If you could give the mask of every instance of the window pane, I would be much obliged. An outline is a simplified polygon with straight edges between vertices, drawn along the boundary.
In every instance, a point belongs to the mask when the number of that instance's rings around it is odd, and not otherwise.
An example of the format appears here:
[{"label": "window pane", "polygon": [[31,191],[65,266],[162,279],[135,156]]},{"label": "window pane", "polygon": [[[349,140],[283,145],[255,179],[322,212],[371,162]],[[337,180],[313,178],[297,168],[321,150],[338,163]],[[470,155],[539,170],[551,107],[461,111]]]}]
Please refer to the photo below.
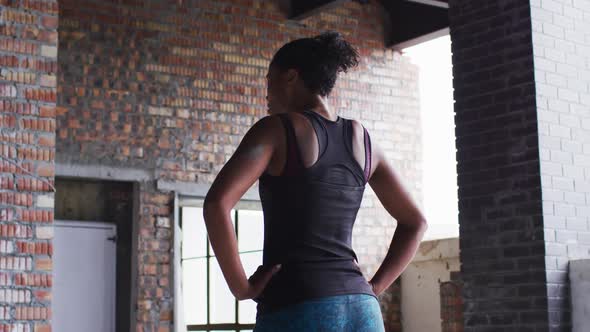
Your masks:
[{"label": "window pane", "polygon": [[256,251],[258,252],[242,253],[240,254],[240,258],[244,267],[245,273],[246,273],[247,277],[249,277],[255,272],[259,265],[262,265],[262,255],[263,255],[262,251]]},{"label": "window pane", "polygon": [[239,222],[238,229],[238,248],[240,252],[255,250],[262,250],[264,237],[264,225],[263,212],[256,210],[238,210],[238,218]]},{"label": "window pane", "polygon": [[[235,211],[233,208],[230,213],[231,217],[232,225],[235,232]],[[212,256],[216,255],[215,254],[211,245],[209,241],[209,247],[210,255]]]},{"label": "window pane", "polygon": [[206,258],[200,258],[183,261],[182,266],[182,283],[185,320],[187,324],[206,324],[206,317],[207,313],[206,302]]},{"label": "window pane", "polygon": [[202,213],[203,213],[202,208],[196,207],[182,207],[182,258],[198,257],[202,257],[206,255],[206,229]]},{"label": "window pane", "polygon": [[[255,323],[256,311],[256,302],[250,299],[239,302],[239,323],[244,324]],[[257,252],[241,254],[239,254],[244,267],[247,277],[250,277],[262,262],[262,251]]]},{"label": "window pane", "polygon": [[239,302],[239,323],[244,324],[251,324],[255,323],[256,319],[256,302],[250,299],[246,300],[244,300]]},{"label": "window pane", "polygon": [[235,299],[226,282],[216,258],[211,258],[210,263],[211,276],[210,283],[210,313],[211,323],[235,323]]}]

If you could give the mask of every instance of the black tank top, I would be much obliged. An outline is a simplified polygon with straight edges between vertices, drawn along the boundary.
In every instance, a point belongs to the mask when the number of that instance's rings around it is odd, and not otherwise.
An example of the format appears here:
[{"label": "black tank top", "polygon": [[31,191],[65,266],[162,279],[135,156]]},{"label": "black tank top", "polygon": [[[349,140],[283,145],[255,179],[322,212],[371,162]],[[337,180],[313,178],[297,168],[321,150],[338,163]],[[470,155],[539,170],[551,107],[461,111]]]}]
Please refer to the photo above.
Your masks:
[{"label": "black tank top", "polygon": [[265,171],[259,179],[259,191],[264,218],[264,232],[263,265],[282,264],[282,268],[273,276],[261,294],[256,298],[258,314],[272,311],[308,299],[343,294],[365,293],[376,297],[370,285],[353,260],[359,260],[351,246],[352,230],[361,202],[371,166],[371,152],[369,134],[364,126],[365,164],[363,169],[352,154],[352,120],[340,117],[334,122],[312,111],[303,111],[304,115],[310,120],[317,135],[319,146],[319,158],[312,166],[304,168],[291,121],[286,113],[279,114],[286,131],[287,160],[282,175],[272,176]]}]

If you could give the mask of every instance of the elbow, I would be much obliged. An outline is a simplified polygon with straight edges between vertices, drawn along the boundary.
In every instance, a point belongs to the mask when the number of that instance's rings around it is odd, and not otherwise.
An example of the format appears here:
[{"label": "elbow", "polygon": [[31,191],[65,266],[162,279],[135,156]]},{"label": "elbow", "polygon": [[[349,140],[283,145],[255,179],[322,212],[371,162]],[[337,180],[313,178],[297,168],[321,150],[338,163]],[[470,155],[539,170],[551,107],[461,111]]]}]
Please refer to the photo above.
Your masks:
[{"label": "elbow", "polygon": [[398,223],[398,227],[402,226],[401,227],[409,231],[414,232],[418,234],[423,235],[426,231],[428,229],[428,225],[427,221],[423,218],[418,218],[420,219],[414,219],[413,221],[409,222]]},{"label": "elbow", "polygon": [[238,301],[242,301],[250,298],[246,296],[246,295],[234,290],[231,290],[231,291],[234,296]]},{"label": "elbow", "polygon": [[206,223],[211,220],[214,215],[217,215],[222,212],[232,210],[227,208],[225,202],[220,198],[213,195],[207,195],[204,200],[203,205],[203,217]]},{"label": "elbow", "polygon": [[217,200],[212,196],[210,195],[206,195],[203,202],[203,208],[204,210],[209,208],[213,205],[214,205]]},{"label": "elbow", "polygon": [[207,195],[204,200],[203,205],[203,216],[205,223],[207,223],[211,216],[220,206],[220,201],[214,197],[209,195]]},{"label": "elbow", "polygon": [[424,219],[419,219],[419,220],[416,227],[421,234],[425,233],[428,228],[428,224],[426,220]]}]

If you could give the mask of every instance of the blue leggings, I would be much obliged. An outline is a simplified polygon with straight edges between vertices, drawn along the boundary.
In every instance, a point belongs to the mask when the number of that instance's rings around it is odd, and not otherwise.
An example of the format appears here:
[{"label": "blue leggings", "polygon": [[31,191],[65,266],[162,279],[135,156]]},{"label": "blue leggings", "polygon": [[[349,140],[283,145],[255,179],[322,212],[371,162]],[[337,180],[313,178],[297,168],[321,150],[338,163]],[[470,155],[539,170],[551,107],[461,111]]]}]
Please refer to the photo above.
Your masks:
[{"label": "blue leggings", "polygon": [[257,320],[253,332],[361,332],[384,332],[385,330],[381,311],[378,300],[373,296],[368,294],[346,294],[342,295],[329,296],[316,299],[307,300],[276,311],[261,315]]}]

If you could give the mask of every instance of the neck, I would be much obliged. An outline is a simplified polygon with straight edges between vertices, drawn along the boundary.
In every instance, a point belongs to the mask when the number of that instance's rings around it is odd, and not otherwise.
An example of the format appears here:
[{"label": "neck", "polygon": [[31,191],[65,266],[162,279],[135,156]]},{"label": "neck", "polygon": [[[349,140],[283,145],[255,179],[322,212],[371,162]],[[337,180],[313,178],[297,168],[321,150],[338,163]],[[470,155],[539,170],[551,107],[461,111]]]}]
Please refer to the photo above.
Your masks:
[{"label": "neck", "polygon": [[331,111],[329,105],[327,97],[323,97],[319,95],[314,95],[309,98],[303,102],[292,109],[292,111],[297,111],[295,112],[306,110],[310,110],[320,114],[329,119],[335,121],[337,116],[336,116],[335,112]]}]

